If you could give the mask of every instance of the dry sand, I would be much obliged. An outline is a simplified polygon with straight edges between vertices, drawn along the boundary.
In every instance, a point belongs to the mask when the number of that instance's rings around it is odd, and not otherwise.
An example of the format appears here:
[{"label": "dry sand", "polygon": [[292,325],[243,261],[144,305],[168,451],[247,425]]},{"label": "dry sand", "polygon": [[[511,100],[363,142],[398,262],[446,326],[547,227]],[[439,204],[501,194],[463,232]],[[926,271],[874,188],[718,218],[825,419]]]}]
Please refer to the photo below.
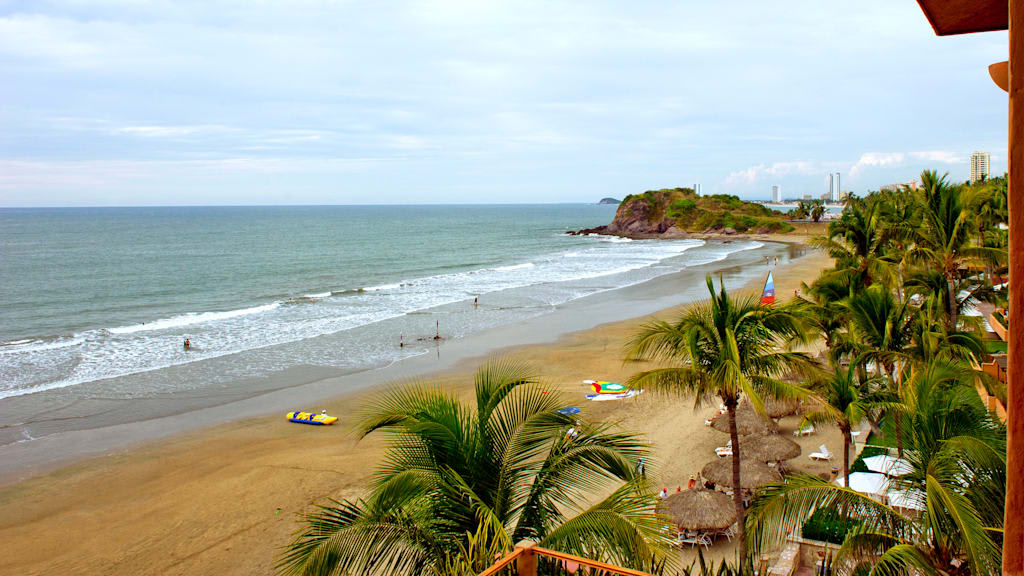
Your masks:
[{"label": "dry sand", "polygon": [[[298,525],[296,513],[308,511],[319,502],[360,496],[385,446],[382,438],[373,436],[358,442],[346,425],[346,416],[368,391],[324,403],[329,412],[342,416],[341,426],[323,428],[294,425],[279,417],[263,417],[184,435],[121,454],[91,460],[0,489],[0,574],[26,574],[268,574]],[[584,408],[588,417],[619,422],[623,428],[647,436],[657,458],[648,469],[653,481],[674,491],[714,457],[714,448],[727,442],[727,436],[704,425],[704,419],[716,412],[717,404],[694,409],[693,400],[644,395],[629,401],[587,403],[582,379],[595,378],[622,381],[642,366],[622,364],[622,344],[640,321],[634,320],[601,326],[569,336],[554,344],[516,349],[508,353],[529,363],[562,390],[567,402]],[[775,279],[780,300],[792,294],[801,281],[810,281],[831,262],[825,255],[814,253],[777,268]],[[800,441],[804,454],[790,462],[790,467],[812,473],[828,471],[831,464],[811,463],[806,456],[823,442],[835,453],[843,445],[837,430],[824,430]],[[437,385],[468,393],[471,374],[478,362],[468,362],[456,369],[431,378]],[[708,556],[732,556],[732,547],[719,543]],[[798,422],[796,416],[782,420],[782,434],[789,434]],[[662,311],[659,316],[677,315],[679,308]]]}]

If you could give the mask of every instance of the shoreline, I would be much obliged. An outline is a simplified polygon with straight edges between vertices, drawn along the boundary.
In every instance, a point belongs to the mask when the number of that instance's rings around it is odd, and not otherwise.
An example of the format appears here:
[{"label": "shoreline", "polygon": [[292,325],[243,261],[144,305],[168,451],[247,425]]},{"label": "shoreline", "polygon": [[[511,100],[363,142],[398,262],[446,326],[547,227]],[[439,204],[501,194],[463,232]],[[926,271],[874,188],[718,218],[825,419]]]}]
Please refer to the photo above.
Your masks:
[{"label": "shoreline", "polygon": [[[708,269],[720,269],[730,290],[759,289],[766,269],[761,264],[738,270],[731,258],[659,278],[569,306],[570,310],[549,314],[456,347],[457,341],[439,347],[437,356],[420,356],[375,372],[373,382],[339,395],[336,381],[322,380],[300,387],[312,395],[336,392],[319,405],[342,418],[336,427],[297,426],[266,412],[267,403],[294,395],[297,388],[262,395],[247,409],[264,410],[257,416],[178,429],[166,421],[135,424],[138,435],[132,444],[101,449],[102,456],[82,457],[69,464],[42,464],[29,479],[0,484],[0,550],[0,572],[38,574],[66,571],[107,574],[135,573],[140,565],[168,574],[246,574],[271,572],[279,550],[297,527],[296,515],[327,499],[359,498],[379,461],[387,438],[381,434],[358,441],[349,428],[351,409],[384,383],[414,376],[462,395],[471,393],[472,372],[483,358],[497,354],[515,357],[535,367],[570,402],[582,407],[587,418],[612,422],[647,437],[658,459],[650,464],[652,482],[673,486],[685,482],[727,437],[702,425],[712,406],[694,410],[692,399],[667,399],[648,394],[624,402],[584,403],[582,379],[596,375],[621,380],[638,367],[621,363],[623,339],[643,318],[668,316],[707,296],[703,278]],[[775,270],[778,293],[783,297],[803,280],[812,280],[829,261],[825,255],[808,250],[802,257],[783,260]],[[830,435],[807,439],[806,453],[822,441],[839,447]],[[802,251],[801,246],[772,246],[745,252],[750,257],[768,249]],[[679,291],[679,279],[689,276],[691,282]],[[728,552],[729,546],[716,546],[715,554]],[[204,409],[208,418],[220,410]]]},{"label": "shoreline", "polygon": [[[806,249],[798,242],[779,242],[777,238],[762,237],[763,247],[732,253],[722,260],[696,266],[628,286],[602,291],[555,306],[552,312],[435,345],[432,350],[377,367],[351,371],[315,366],[294,366],[266,376],[239,379],[231,388],[210,388],[132,401],[141,417],[135,420],[57,432],[29,440],[0,445],[0,486],[25,480],[86,458],[116,453],[145,443],[196,430],[292,410],[307,410],[335,398],[397,380],[426,376],[451,369],[461,361],[510,351],[517,347],[551,343],[568,334],[606,323],[636,318],[703,297],[703,279],[706,273],[721,273],[731,290],[768,269],[759,264],[765,255],[780,255],[785,263]],[[125,400],[88,400],[102,405],[100,413],[122,409]],[[148,402],[165,411],[152,418],[147,411]],[[30,397],[15,398],[17,403],[31,402]],[[679,283],[686,287],[681,293],[674,290]]]}]

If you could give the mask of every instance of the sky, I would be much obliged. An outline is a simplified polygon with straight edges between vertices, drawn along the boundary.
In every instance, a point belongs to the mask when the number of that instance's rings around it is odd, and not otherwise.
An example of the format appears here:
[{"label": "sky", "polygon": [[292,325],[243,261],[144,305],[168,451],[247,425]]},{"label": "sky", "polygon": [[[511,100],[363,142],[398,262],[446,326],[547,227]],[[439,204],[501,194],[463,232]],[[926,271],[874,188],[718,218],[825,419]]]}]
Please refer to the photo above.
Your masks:
[{"label": "sky", "polygon": [[652,189],[700,184],[703,191],[765,200],[776,183],[786,198],[827,192],[827,173],[840,172],[843,189],[861,193],[886,184],[909,181],[928,168],[965,181],[972,151],[988,151],[995,175],[1006,170],[1007,96],[988,78],[987,65],[1008,58],[1007,32],[937,38],[914,0],[806,1],[536,2],[532,0],[348,1],[0,1],[0,206],[223,205],[591,202]]}]

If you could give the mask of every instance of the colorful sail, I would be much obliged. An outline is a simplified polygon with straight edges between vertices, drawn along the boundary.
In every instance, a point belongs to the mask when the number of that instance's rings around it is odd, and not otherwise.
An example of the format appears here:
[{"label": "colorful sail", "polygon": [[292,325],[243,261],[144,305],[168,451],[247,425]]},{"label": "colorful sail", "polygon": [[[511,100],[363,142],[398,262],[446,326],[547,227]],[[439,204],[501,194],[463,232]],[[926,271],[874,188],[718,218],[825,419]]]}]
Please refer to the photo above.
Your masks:
[{"label": "colorful sail", "polygon": [[769,272],[763,291],[760,303],[762,305],[770,305],[774,303],[775,299],[775,289],[773,277],[771,272]]}]

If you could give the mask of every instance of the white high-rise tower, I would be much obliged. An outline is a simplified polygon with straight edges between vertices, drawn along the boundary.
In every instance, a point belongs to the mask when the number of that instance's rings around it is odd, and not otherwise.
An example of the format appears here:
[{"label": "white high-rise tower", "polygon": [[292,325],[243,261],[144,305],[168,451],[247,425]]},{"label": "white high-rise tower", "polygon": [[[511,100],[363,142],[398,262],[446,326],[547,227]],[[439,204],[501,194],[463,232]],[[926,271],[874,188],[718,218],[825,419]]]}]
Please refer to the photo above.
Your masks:
[{"label": "white high-rise tower", "polygon": [[781,187],[778,185],[773,185],[771,188],[771,198],[772,202],[777,204],[781,202]]},{"label": "white high-rise tower", "polygon": [[973,183],[989,177],[990,173],[990,157],[989,153],[981,152],[975,152],[971,154],[970,165],[970,182]]}]

